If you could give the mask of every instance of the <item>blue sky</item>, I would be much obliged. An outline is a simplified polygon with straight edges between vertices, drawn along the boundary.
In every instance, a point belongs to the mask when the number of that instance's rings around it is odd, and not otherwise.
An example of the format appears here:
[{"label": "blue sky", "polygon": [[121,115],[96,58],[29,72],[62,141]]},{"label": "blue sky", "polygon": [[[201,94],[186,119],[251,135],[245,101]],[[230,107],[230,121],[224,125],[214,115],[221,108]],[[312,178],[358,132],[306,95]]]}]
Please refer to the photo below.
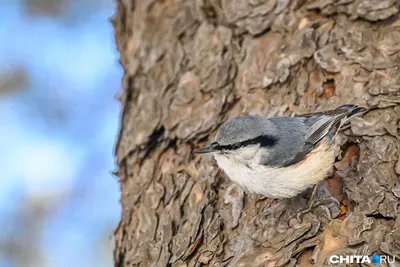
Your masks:
[{"label": "blue sky", "polygon": [[[0,92],[0,147],[3,152],[0,156],[0,227],[6,231],[0,232],[0,244],[18,243],[22,240],[12,240],[20,234],[27,244],[20,244],[24,249],[39,252],[26,257],[30,266],[112,266],[112,232],[118,222],[120,213],[119,196],[119,186],[115,178],[110,174],[115,168],[113,149],[119,125],[119,103],[116,99],[120,91],[121,69],[118,63],[118,54],[115,48],[111,24],[108,20],[115,10],[111,0],[97,1],[72,1],[64,0],[66,4],[58,16],[33,16],[26,12],[22,1],[7,1],[0,4],[0,82],[12,73],[21,72],[28,78],[19,80],[19,85],[10,92]],[[0,251],[0,266],[19,266],[26,260],[22,255]],[[28,231],[26,225],[37,225]],[[40,211],[29,214],[34,208]]]}]

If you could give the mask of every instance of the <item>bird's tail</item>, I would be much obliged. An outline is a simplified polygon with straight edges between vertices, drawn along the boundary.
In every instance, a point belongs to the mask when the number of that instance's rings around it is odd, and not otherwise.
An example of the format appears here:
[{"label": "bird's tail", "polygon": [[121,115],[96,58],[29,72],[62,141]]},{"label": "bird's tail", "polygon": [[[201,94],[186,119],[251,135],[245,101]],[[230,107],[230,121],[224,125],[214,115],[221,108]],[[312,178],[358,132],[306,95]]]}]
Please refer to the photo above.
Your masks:
[{"label": "bird's tail", "polygon": [[342,127],[345,124],[352,118],[356,116],[360,115],[366,112],[368,109],[355,105],[348,104],[344,105],[343,105],[336,108],[335,111],[342,113],[342,115],[337,117],[340,118],[340,117],[342,118],[336,121],[340,123],[335,126],[337,127],[332,127],[332,129],[335,133],[334,135],[338,134],[337,133]]},{"label": "bird's tail", "polygon": [[346,111],[346,115],[345,120],[346,121],[355,116],[360,115],[365,112],[367,111],[367,109],[363,107],[362,107],[355,105],[348,104],[340,106],[334,110],[339,111],[345,110]]}]

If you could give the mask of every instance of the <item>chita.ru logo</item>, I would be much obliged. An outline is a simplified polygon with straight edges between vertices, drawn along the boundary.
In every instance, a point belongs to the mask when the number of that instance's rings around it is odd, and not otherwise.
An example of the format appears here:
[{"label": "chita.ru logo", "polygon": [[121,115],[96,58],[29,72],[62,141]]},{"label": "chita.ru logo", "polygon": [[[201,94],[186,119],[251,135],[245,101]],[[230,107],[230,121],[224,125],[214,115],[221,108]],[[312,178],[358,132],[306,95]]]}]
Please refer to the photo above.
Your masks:
[{"label": "chita.ru logo", "polygon": [[367,263],[372,264],[389,263],[393,263],[395,262],[395,258],[394,256],[386,255],[375,255],[371,256],[361,255],[331,255],[329,258],[329,263],[336,264],[343,263],[347,264],[356,263]]}]

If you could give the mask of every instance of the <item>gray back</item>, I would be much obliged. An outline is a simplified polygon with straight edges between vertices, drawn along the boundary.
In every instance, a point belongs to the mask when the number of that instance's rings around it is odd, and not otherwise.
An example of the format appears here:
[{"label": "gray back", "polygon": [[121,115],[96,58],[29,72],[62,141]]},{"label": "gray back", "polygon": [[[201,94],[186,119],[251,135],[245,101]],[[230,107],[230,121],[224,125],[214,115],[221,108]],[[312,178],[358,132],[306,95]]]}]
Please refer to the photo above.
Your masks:
[{"label": "gray back", "polygon": [[232,119],[223,123],[219,129],[215,138],[215,141],[222,145],[230,145],[241,142],[249,140],[265,135],[278,135],[277,127],[267,118],[262,117],[258,116],[241,116]]},{"label": "gray back", "polygon": [[303,150],[306,140],[306,136],[308,132],[308,128],[304,123],[304,118],[294,117],[286,117],[282,118],[272,118],[269,120],[276,124],[279,130],[278,141],[277,145],[270,149],[270,156],[266,164],[273,166],[284,166],[288,164],[294,160]]}]

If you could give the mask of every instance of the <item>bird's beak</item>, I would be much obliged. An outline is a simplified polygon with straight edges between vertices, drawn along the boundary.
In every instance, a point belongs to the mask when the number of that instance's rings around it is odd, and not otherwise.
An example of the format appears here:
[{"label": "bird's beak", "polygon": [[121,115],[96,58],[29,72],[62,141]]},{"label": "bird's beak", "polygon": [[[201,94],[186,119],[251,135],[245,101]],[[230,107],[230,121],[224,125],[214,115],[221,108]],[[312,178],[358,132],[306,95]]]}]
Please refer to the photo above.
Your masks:
[{"label": "bird's beak", "polygon": [[210,145],[203,148],[201,148],[195,151],[195,153],[200,154],[214,153],[219,151],[219,149],[217,149],[217,143],[214,142],[210,144]]}]

